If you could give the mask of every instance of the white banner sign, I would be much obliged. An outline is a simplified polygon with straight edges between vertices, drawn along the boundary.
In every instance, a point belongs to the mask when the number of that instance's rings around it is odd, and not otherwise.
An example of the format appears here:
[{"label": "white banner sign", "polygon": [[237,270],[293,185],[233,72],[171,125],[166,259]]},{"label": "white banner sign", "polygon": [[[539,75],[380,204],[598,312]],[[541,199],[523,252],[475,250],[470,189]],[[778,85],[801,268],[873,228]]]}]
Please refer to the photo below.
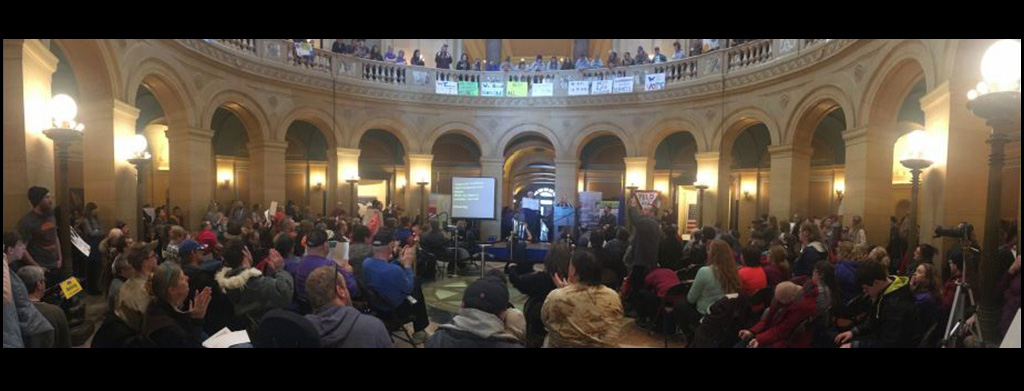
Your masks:
[{"label": "white banner sign", "polygon": [[537,83],[532,86],[531,96],[536,97],[549,97],[553,96],[553,83]]},{"label": "white banner sign", "polygon": [[484,96],[496,97],[500,97],[504,96],[504,82],[481,82],[481,95]]},{"label": "white banner sign", "polygon": [[665,87],[665,76],[664,72],[659,74],[647,75],[645,77],[645,91],[652,91],[663,90]]},{"label": "white banner sign", "polygon": [[631,77],[624,77],[620,78],[616,78],[614,81],[614,93],[632,93],[633,89],[634,79]]},{"label": "white banner sign", "polygon": [[458,95],[458,83],[453,81],[436,81],[436,93],[444,95]]},{"label": "white banner sign", "polygon": [[613,80],[600,80],[598,81],[592,81],[592,87],[591,94],[594,95],[608,94],[612,93],[613,87]]},{"label": "white banner sign", "polygon": [[590,81],[570,81],[568,88],[568,96],[575,96],[590,95]]}]

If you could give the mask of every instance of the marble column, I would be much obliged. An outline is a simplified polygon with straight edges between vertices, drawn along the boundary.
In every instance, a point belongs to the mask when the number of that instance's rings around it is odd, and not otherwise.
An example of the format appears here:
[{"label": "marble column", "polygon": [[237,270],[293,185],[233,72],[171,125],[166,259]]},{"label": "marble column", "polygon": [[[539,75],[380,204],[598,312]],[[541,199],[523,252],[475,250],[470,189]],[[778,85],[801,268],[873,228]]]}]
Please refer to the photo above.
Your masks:
[{"label": "marble column", "polygon": [[286,205],[287,201],[285,191],[286,186],[285,163],[285,155],[287,148],[287,142],[264,141],[250,143],[249,150],[251,166],[250,177],[250,203],[254,204],[258,203],[267,208],[271,202],[277,201],[279,205]]},{"label": "marble column", "polygon": [[51,100],[51,85],[52,75],[56,71],[58,60],[39,39],[20,40],[16,39],[4,39],[3,95],[3,227],[5,231],[15,230],[17,223],[31,208],[27,195],[27,189],[33,186],[43,186],[55,192],[55,168],[53,143],[41,132],[52,125],[50,116],[46,108]]},{"label": "marble column", "polygon": [[112,227],[116,219],[125,222],[133,232],[141,228],[136,220],[137,181],[135,168],[127,160],[131,155],[132,140],[136,134],[136,121],[140,111],[134,107],[118,100],[108,100],[94,99],[80,103],[81,108],[79,116],[86,127],[83,137],[83,181],[86,202],[97,203],[101,226]]},{"label": "marble column", "polygon": [[494,213],[495,219],[491,220],[483,221],[481,225],[481,238],[484,240],[492,236],[500,239],[501,230],[501,209],[503,194],[502,177],[504,160],[500,158],[480,158],[481,172],[481,176],[495,178],[496,187],[494,191],[495,197]]},{"label": "marble column", "polygon": [[[771,158],[771,183],[769,200],[771,213],[781,219],[786,219],[796,214],[807,217],[808,209],[810,174],[810,160],[813,152],[810,148],[805,149],[792,145],[768,147]],[[741,227],[744,222],[740,221]]]},{"label": "marble column", "polygon": [[[203,219],[210,200],[214,198],[214,194],[216,183],[214,168],[212,138],[215,134],[212,130],[187,127],[182,128],[168,128],[167,134],[170,158],[170,205],[181,206],[185,212],[187,228],[191,230],[198,229],[199,222]],[[162,204],[162,200],[158,198],[155,204]]]},{"label": "marble column", "polygon": [[345,181],[359,176],[359,157],[361,152],[359,149],[341,148],[335,150],[337,163],[337,178],[335,190],[338,202],[342,203],[342,209],[348,213],[353,209],[353,205],[357,200],[353,198],[353,194],[350,185]]},{"label": "marble column", "polygon": [[[880,244],[888,243],[889,219],[893,213],[891,200],[894,138],[891,131],[880,127],[845,130],[843,135],[846,146],[846,165],[845,182],[846,192],[843,199],[845,224],[849,225],[853,216],[862,216],[869,243]],[[777,186],[773,176],[771,188]]]},{"label": "marble column", "polygon": [[707,178],[710,182],[706,184],[710,187],[704,193],[703,199],[697,202],[703,202],[703,220],[706,226],[714,226],[720,223],[724,227],[728,226],[725,218],[727,215],[720,206],[727,207],[728,201],[728,188],[730,181],[727,172],[723,179],[723,170],[721,170],[722,158],[719,152],[696,153],[698,178]]},{"label": "marble column", "polygon": [[501,53],[502,47],[502,39],[486,39],[486,62],[493,64],[500,64],[503,60]]},{"label": "marble column", "polygon": [[655,159],[647,157],[628,157],[624,159],[626,167],[626,187],[635,186],[640,190],[654,190],[654,178],[653,171]]}]

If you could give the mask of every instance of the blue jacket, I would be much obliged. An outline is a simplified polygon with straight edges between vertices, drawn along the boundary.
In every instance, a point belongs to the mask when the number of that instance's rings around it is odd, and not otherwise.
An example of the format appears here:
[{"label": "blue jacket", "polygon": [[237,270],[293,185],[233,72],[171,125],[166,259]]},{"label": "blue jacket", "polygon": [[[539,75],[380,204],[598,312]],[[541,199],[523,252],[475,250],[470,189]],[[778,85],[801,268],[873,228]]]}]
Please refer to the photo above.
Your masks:
[{"label": "blue jacket", "polygon": [[392,312],[400,306],[412,292],[414,287],[414,278],[412,269],[406,269],[397,261],[387,262],[370,257],[363,262],[363,277],[368,287],[380,296],[384,303],[374,303],[374,310],[387,313]]},{"label": "blue jacket", "polygon": [[835,265],[835,274],[841,292],[841,296],[843,303],[848,303],[856,297],[862,295],[862,288],[857,284],[856,277],[856,272],[858,268],[858,263],[851,261],[842,261]]}]

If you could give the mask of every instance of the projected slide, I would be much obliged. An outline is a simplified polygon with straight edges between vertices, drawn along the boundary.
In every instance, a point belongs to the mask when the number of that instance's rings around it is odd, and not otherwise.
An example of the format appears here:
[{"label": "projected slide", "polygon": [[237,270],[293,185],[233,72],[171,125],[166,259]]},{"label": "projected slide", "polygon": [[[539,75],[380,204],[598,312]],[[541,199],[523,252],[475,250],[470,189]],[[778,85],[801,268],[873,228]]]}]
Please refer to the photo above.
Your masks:
[{"label": "projected slide", "polygon": [[452,177],[452,219],[476,219],[491,220],[495,219],[495,192],[496,182],[495,178],[482,178]]}]

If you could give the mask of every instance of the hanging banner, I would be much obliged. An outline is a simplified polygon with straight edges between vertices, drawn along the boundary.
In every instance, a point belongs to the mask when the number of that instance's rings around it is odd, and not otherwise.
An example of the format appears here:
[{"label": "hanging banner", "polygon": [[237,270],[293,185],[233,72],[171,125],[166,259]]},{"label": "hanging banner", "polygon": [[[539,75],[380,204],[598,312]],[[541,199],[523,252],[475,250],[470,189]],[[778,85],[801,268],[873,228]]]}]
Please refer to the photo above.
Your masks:
[{"label": "hanging banner", "polygon": [[457,82],[451,81],[442,81],[438,80],[440,81],[436,81],[436,93],[444,95],[457,95],[459,91],[459,87]]},{"label": "hanging banner", "polygon": [[614,88],[613,86],[614,93],[632,93],[633,89],[634,79],[631,77],[623,77],[614,79]]},{"label": "hanging banner", "polygon": [[590,94],[590,81],[570,81],[568,87],[568,96],[582,96]]},{"label": "hanging banner", "polygon": [[645,77],[645,91],[652,91],[663,90],[665,87],[665,76],[664,72],[659,74],[647,75]]},{"label": "hanging banner", "polygon": [[296,54],[300,57],[313,57],[313,50],[312,45],[308,42],[304,42],[296,44]]},{"label": "hanging banner", "polygon": [[536,97],[549,97],[553,96],[553,83],[538,83],[533,85],[531,96]]},{"label": "hanging banner", "polygon": [[528,97],[528,82],[508,82],[507,87],[507,96],[512,97]]},{"label": "hanging banner", "polygon": [[603,194],[600,192],[579,192],[580,206],[580,223],[582,227],[589,228],[594,227],[598,225],[601,213],[604,207],[602,200]]},{"label": "hanging banner", "polygon": [[592,84],[591,95],[597,95],[608,94],[612,93],[613,87],[613,80],[600,80],[598,81],[593,81]]},{"label": "hanging banner", "polygon": [[458,84],[458,95],[465,96],[479,96],[479,83],[475,82],[464,81],[460,81]]},{"label": "hanging banner", "polygon": [[481,82],[481,95],[488,97],[503,97],[505,94],[505,87],[504,83],[500,82]]}]

